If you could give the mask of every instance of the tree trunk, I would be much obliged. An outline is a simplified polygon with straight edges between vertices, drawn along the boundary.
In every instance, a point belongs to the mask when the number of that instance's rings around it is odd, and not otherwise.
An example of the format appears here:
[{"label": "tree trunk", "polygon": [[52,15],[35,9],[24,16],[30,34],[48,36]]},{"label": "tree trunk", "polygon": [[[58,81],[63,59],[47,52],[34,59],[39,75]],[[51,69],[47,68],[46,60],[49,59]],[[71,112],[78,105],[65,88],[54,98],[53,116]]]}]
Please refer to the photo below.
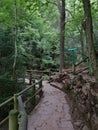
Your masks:
[{"label": "tree trunk", "polygon": [[82,0],[85,14],[85,16],[86,24],[85,22],[86,26],[85,30],[86,36],[86,40],[88,51],[89,58],[92,68],[92,70],[94,74],[96,79],[98,79],[98,74],[97,63],[95,51],[93,43],[93,31],[92,20],[91,11],[90,0]]},{"label": "tree trunk", "polygon": [[82,59],[86,58],[85,57],[84,45],[83,36],[83,30],[81,28],[80,33],[80,39],[81,47]]},{"label": "tree trunk", "polygon": [[64,69],[65,65],[64,64],[64,49],[65,35],[65,0],[61,0],[61,4],[59,0],[58,0],[58,7],[60,14],[60,72]]},{"label": "tree trunk", "polygon": [[15,77],[15,70],[16,66],[17,52],[17,5],[16,0],[14,0],[14,14],[15,12],[14,21],[14,43],[15,53],[13,67],[13,77]]}]

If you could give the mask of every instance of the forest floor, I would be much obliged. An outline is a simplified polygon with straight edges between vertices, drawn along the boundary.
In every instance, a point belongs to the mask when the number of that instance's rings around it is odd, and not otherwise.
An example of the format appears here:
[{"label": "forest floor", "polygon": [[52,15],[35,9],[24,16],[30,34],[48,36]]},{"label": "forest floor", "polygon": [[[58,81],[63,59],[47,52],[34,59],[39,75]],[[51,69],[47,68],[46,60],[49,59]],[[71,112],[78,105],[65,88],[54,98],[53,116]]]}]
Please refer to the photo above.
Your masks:
[{"label": "forest floor", "polygon": [[48,83],[45,81],[43,84],[44,87],[43,88],[44,94],[40,102],[30,114],[29,113],[28,120],[28,130],[74,130],[74,128],[72,122],[70,111],[70,110],[66,97],[65,99],[66,95],[64,92],[63,92],[53,87]]}]

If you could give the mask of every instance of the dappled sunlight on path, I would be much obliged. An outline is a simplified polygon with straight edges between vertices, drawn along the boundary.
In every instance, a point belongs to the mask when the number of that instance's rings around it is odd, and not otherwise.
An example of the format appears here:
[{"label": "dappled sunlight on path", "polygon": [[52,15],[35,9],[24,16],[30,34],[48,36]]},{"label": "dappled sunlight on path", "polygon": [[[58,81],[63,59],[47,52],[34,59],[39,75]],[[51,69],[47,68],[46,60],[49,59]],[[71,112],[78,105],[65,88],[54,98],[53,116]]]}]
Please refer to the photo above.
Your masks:
[{"label": "dappled sunlight on path", "polygon": [[69,107],[65,98],[65,94],[59,90],[58,90],[55,88],[54,88],[48,84],[49,83],[43,82],[44,86],[43,91],[44,91],[44,95],[40,102],[30,114],[29,116],[28,125],[28,130],[74,130],[71,120],[70,112],[69,111]]}]

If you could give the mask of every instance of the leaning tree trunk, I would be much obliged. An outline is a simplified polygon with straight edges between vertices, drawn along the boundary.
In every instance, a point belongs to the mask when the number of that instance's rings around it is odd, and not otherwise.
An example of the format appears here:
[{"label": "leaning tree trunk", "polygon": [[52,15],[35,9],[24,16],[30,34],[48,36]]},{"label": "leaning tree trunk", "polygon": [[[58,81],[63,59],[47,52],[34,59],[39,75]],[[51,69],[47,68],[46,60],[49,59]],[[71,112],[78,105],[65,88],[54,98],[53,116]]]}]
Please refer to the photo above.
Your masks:
[{"label": "leaning tree trunk", "polygon": [[86,35],[86,39],[88,51],[89,58],[92,68],[92,70],[95,76],[96,80],[98,80],[98,73],[97,64],[96,55],[93,42],[93,31],[92,18],[91,11],[90,0],[82,0],[85,14],[85,16],[86,24],[85,22],[86,26],[85,31]]},{"label": "leaning tree trunk", "polygon": [[65,35],[65,0],[61,0],[61,4],[59,0],[58,0],[58,7],[60,14],[60,72],[64,69],[65,65],[64,64],[64,49]]},{"label": "leaning tree trunk", "polygon": [[80,31],[79,29],[80,34],[80,38],[81,48],[82,59],[86,58],[85,57],[84,44],[83,35],[83,31],[82,27]]},{"label": "leaning tree trunk", "polygon": [[17,52],[17,5],[16,0],[14,0],[14,46],[15,50],[14,48],[15,52],[14,60],[13,67],[13,75],[14,79],[15,77],[16,73],[15,75],[16,71],[15,73],[16,66]]}]

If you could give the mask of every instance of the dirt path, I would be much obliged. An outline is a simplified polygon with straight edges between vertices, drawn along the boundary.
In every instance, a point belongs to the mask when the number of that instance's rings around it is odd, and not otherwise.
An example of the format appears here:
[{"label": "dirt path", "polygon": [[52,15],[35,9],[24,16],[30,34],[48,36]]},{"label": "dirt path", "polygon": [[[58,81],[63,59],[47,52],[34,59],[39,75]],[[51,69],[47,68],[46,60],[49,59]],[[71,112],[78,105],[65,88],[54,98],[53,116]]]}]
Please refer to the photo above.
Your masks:
[{"label": "dirt path", "polygon": [[41,100],[40,102],[36,107],[30,114],[28,118],[29,118],[28,123],[28,130],[74,130],[71,120],[71,117],[69,111],[69,107],[66,100],[65,99],[65,95],[64,93],[60,91],[55,88],[54,88],[45,82],[44,83],[44,89],[43,87],[44,92],[44,96]]}]

